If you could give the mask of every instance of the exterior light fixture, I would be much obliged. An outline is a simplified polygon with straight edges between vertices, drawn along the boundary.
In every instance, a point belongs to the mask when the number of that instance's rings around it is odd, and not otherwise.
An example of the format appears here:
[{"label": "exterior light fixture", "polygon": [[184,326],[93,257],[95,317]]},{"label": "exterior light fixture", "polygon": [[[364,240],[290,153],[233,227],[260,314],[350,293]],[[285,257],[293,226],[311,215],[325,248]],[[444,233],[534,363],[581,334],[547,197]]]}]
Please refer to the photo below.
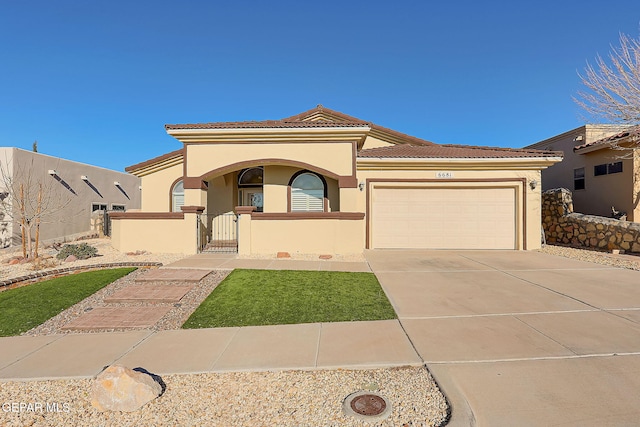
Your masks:
[{"label": "exterior light fixture", "polygon": [[529,182],[530,188],[533,190],[535,190],[538,184],[538,181],[534,179]]},{"label": "exterior light fixture", "polygon": [[364,190],[365,184],[364,182],[360,182],[358,185],[359,190],[362,191]]},{"label": "exterior light fixture", "polygon": [[48,169],[48,174],[52,176],[57,176],[58,174],[56,170],[52,169],[50,169],[49,171]]},{"label": "exterior light fixture", "polygon": [[114,185],[117,187],[120,187],[121,185],[119,181],[114,181]]},{"label": "exterior light fixture", "polygon": [[89,180],[88,176],[84,175],[81,176],[81,180],[82,180],[86,182],[90,181]]}]

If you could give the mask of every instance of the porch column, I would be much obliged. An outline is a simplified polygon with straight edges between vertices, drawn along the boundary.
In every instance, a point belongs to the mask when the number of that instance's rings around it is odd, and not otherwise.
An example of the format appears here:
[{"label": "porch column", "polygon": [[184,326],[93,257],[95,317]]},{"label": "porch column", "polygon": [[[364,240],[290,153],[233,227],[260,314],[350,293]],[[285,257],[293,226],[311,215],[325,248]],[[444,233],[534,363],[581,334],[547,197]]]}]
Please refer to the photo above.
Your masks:
[{"label": "porch column", "polygon": [[184,214],[184,221],[188,230],[192,230],[193,231],[184,236],[184,241],[185,247],[190,248],[190,253],[196,254],[199,250],[198,245],[198,227],[197,223],[198,219],[198,214],[202,214],[206,208],[203,206],[182,206],[181,209]]},{"label": "porch column", "polygon": [[235,208],[235,212],[238,216],[238,234],[237,238],[238,242],[238,255],[251,255],[251,228],[252,218],[251,214],[256,208],[253,206],[239,206]]}]

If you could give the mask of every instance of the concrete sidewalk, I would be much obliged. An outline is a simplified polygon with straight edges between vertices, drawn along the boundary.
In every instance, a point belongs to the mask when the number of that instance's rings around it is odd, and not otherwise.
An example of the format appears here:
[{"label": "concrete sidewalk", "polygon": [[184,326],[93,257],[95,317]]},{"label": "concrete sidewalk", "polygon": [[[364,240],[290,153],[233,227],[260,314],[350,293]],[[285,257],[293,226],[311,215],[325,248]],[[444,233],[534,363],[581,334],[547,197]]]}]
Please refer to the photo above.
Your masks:
[{"label": "concrete sidewalk", "polygon": [[163,268],[213,269],[234,269],[238,268],[276,270],[313,270],[334,271],[357,272],[372,272],[366,261],[359,261],[355,262],[347,261],[325,260],[309,260],[279,259],[262,259],[238,258],[237,254],[211,253],[200,253],[202,254],[193,255],[162,267]]},{"label": "concrete sidewalk", "polygon": [[182,373],[303,369],[370,368],[411,365],[420,366],[422,362],[397,320],[329,323],[161,331],[155,333],[148,330],[122,332],[55,335],[32,337],[25,336],[0,338],[0,381],[13,380],[36,380],[60,378],[86,378],[95,376],[107,365],[118,363],[131,367],[143,367],[149,371],[160,375]]}]

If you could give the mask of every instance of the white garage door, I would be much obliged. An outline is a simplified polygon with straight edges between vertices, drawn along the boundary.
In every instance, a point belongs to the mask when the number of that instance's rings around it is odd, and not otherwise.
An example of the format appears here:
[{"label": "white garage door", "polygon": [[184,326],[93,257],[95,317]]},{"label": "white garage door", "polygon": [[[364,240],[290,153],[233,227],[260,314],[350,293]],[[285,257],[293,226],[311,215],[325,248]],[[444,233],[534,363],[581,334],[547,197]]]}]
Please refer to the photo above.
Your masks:
[{"label": "white garage door", "polygon": [[376,188],[373,192],[372,221],[372,248],[471,249],[516,249],[516,208],[514,188]]}]

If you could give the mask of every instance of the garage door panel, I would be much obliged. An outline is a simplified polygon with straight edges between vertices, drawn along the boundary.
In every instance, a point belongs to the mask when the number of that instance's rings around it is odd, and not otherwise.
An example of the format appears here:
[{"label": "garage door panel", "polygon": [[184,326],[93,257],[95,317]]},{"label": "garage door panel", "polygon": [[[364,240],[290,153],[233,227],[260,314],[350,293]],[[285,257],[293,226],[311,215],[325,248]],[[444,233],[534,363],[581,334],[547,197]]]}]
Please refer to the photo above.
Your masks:
[{"label": "garage door panel", "polygon": [[374,248],[415,248],[438,249],[514,249],[516,242],[516,201],[514,188],[378,188],[374,190],[372,216],[372,235]]}]

